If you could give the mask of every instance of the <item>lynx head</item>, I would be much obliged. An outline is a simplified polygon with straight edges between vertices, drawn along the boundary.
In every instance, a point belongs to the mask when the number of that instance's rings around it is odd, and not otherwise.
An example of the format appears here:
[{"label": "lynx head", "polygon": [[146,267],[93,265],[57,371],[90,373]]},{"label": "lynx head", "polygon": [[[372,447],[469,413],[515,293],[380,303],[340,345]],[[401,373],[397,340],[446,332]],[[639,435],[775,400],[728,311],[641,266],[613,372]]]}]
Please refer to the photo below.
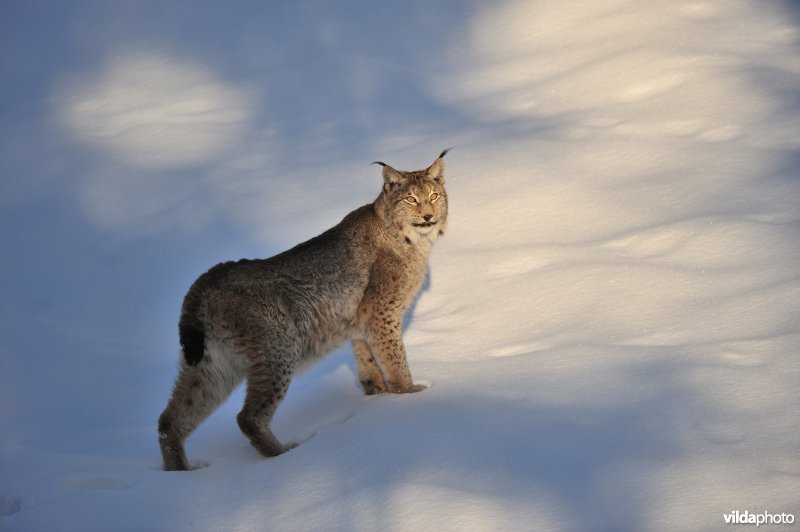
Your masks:
[{"label": "lynx head", "polygon": [[447,224],[448,202],[445,189],[444,164],[444,156],[452,148],[448,148],[425,170],[407,172],[399,171],[380,161],[373,164],[380,164],[383,168],[382,172],[384,183],[383,190],[379,199],[387,225],[398,231],[408,244],[415,244],[422,239],[427,239],[431,242],[444,233]]}]

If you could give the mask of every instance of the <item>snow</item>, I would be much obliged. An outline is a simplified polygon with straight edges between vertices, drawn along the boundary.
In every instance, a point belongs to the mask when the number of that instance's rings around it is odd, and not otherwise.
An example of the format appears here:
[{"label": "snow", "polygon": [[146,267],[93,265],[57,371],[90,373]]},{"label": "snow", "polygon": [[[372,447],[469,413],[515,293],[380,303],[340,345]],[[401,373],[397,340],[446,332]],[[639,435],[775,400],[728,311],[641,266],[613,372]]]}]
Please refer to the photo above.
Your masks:
[{"label": "snow", "polygon": [[[723,514],[740,511],[800,514],[800,237],[800,10],[789,0],[683,0],[656,4],[625,0],[367,3],[138,2],[129,4],[83,1],[64,6],[36,1],[4,5],[0,19],[0,176],[0,284],[0,529],[12,531],[93,530],[713,530],[725,528]],[[407,318],[405,340],[413,376],[431,388],[414,395],[364,397],[347,347],[296,379],[273,424],[279,437],[302,445],[274,459],[262,459],[236,428],[241,388],[188,440],[187,452],[200,468],[188,473],[161,472],[155,422],[169,395],[178,359],[176,322],[182,295],[196,276],[220,260],[269,256],[328,228],[380,190],[376,158],[406,171],[424,167],[449,145],[446,174],[450,205],[449,231],[434,249],[428,281]]]}]

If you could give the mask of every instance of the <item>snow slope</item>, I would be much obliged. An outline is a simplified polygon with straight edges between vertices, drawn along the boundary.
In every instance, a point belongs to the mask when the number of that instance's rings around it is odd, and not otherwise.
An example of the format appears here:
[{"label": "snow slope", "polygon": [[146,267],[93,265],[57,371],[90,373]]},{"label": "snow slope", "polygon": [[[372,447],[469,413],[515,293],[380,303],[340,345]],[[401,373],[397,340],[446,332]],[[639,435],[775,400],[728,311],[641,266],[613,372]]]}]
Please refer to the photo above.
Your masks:
[{"label": "snow slope", "polygon": [[[737,511],[800,514],[800,210],[800,10],[792,1],[688,0],[658,3],[623,0],[374,3],[144,2],[120,4],[85,0],[62,7],[43,2],[9,3],[0,8],[0,176],[0,284],[0,529],[12,531],[93,530],[713,530],[726,528],[722,514]],[[274,422],[279,437],[304,443],[276,459],[262,460],[235,427],[241,389],[193,435],[186,446],[190,457],[206,467],[185,474],[161,472],[154,424],[169,394],[177,359],[176,319],[182,294],[197,275],[219,260],[270,255],[322,231],[379,192],[379,172],[365,163],[378,158],[404,170],[423,167],[448,145],[449,232],[435,247],[430,276],[407,321],[405,340],[413,375],[432,387],[416,395],[364,397],[357,385],[350,353],[344,348],[295,381]]]}]

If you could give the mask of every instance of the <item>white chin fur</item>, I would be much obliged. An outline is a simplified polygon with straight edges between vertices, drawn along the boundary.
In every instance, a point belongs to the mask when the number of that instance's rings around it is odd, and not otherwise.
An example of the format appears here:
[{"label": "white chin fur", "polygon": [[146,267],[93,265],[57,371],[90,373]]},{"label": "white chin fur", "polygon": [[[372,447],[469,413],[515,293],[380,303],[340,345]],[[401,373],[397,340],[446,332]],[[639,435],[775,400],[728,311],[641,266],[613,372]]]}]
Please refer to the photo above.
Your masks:
[{"label": "white chin fur", "polygon": [[438,225],[427,227],[408,226],[405,232],[406,239],[412,244],[416,244],[422,241],[427,241],[432,243],[438,236]]}]

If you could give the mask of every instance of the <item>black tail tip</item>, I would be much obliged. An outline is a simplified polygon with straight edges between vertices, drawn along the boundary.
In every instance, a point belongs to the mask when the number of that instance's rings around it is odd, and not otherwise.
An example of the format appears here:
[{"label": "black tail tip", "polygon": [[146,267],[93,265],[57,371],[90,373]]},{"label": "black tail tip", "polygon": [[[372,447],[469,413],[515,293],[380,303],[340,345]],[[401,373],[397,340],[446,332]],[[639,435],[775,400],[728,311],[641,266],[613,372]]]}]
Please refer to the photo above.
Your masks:
[{"label": "black tail tip", "polygon": [[202,360],[204,353],[204,348],[205,334],[202,329],[194,327],[182,327],[180,331],[180,342],[182,349],[185,362],[190,366],[196,366]]}]

